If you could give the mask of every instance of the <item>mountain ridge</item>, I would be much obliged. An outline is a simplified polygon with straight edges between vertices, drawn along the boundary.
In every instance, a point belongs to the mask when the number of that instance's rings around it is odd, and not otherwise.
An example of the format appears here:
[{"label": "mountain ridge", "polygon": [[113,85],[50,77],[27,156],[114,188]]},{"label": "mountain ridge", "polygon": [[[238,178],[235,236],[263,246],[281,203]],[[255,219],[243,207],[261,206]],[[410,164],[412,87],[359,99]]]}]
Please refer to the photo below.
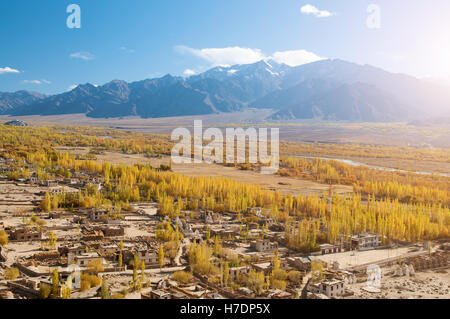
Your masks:
[{"label": "mountain ridge", "polygon": [[168,74],[160,78],[146,79],[129,83],[121,80],[113,80],[100,86],[95,86],[89,83],[79,85],[70,91],[48,96],[34,92],[20,91],[12,93],[0,93],[0,114],[17,116],[24,115],[50,115],[83,113],[90,117],[107,118],[129,116],[139,116],[143,118],[209,114],[240,111],[249,108],[273,108],[275,113],[269,120],[313,119],[355,121],[386,121],[413,120],[426,114],[430,115],[449,110],[450,102],[450,94],[443,88],[407,75],[391,73],[369,65],[361,65],[337,59],[320,61],[292,67],[269,60],[262,60],[256,63],[212,68],[202,73],[185,78]]}]

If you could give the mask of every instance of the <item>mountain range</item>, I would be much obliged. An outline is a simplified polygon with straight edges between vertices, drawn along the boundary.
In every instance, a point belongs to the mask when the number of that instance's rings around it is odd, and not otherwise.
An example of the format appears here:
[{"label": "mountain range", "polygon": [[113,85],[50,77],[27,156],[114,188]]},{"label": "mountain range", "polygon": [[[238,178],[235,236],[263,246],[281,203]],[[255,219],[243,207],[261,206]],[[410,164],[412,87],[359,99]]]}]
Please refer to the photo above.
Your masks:
[{"label": "mountain range", "polygon": [[418,119],[424,116],[450,115],[450,90],[443,86],[420,80],[411,76],[391,73],[368,65],[361,65],[341,60],[324,60],[293,67],[270,60],[263,60],[252,64],[238,65],[227,67],[215,67],[203,73],[186,78],[167,75],[163,77],[128,83],[117,79],[98,87],[88,83],[80,85],[70,91],[50,96],[34,92],[20,91],[13,93],[0,93],[0,114],[17,116],[26,115],[53,115],[83,113],[90,117],[103,118],[137,116],[144,118],[210,114],[224,112],[234,112],[252,108],[269,108],[275,110],[268,120],[284,120],[307,119],[338,121],[373,122],[406,121]]}]

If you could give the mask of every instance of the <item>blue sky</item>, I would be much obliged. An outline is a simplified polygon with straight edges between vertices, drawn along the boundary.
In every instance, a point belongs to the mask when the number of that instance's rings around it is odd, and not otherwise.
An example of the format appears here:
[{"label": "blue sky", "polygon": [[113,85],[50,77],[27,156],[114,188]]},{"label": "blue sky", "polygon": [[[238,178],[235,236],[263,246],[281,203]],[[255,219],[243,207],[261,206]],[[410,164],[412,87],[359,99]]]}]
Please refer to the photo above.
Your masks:
[{"label": "blue sky", "polygon": [[[342,0],[338,1],[264,0],[86,0],[49,0],[43,1],[16,0],[0,2],[0,91],[32,90],[50,94],[66,91],[70,86],[81,83],[103,84],[113,79],[133,81],[170,74],[185,75],[203,71],[215,65],[252,62],[261,58],[273,57],[280,61],[296,65],[320,58],[339,58],[359,63],[367,63],[394,72],[403,72],[417,77],[450,78],[450,45],[447,37],[450,26],[450,0]],[[66,24],[67,16],[66,7],[73,3],[81,7],[81,29],[69,29]],[[376,4],[380,7],[381,26],[375,29],[367,27],[369,4]]]}]

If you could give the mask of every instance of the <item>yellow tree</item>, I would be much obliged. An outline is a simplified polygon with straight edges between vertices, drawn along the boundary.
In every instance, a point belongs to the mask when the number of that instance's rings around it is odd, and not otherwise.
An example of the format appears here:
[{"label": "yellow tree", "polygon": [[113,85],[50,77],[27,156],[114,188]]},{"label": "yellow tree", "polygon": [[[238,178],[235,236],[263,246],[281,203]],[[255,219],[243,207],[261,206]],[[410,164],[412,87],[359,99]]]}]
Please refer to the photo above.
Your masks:
[{"label": "yellow tree", "polygon": [[164,251],[163,246],[161,243],[159,247],[158,258],[160,267],[161,269],[164,264]]},{"label": "yellow tree", "polygon": [[53,271],[52,276],[52,294],[51,292],[52,298],[59,298],[59,276],[57,268],[56,267]]},{"label": "yellow tree", "polygon": [[8,234],[3,230],[1,231],[0,232],[0,247],[3,246],[5,246],[8,242]]}]

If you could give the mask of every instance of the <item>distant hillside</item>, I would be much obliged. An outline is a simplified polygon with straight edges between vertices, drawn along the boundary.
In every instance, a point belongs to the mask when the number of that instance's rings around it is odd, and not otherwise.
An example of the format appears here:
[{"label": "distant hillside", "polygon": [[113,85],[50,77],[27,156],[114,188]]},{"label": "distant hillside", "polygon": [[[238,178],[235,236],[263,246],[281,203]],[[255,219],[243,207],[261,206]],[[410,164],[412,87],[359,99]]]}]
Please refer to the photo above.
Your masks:
[{"label": "distant hillside", "polygon": [[4,93],[0,92],[0,114],[9,114],[13,112],[17,109],[23,106],[27,106],[32,104],[40,100],[45,98],[45,95],[39,93],[26,91],[19,91],[12,93]]},{"label": "distant hillside", "polygon": [[401,74],[393,74],[372,66],[356,64],[340,60],[324,60],[295,67],[291,67],[268,60],[246,65],[237,65],[229,67],[216,67],[201,74],[185,78],[168,75],[161,78],[149,79],[131,83],[115,80],[101,86],[86,84],[80,85],[71,91],[51,96],[45,96],[37,93],[22,91],[14,93],[0,93],[0,113],[15,115],[49,115],[83,113],[91,117],[104,118],[130,116],[139,116],[145,118],[208,114],[239,111],[249,108],[271,108],[278,111],[269,120],[313,119],[355,121],[401,121],[418,119],[426,115],[430,117],[442,114],[450,114],[450,92],[444,87]]},{"label": "distant hillside", "polygon": [[311,119],[334,121],[374,122],[384,122],[395,121],[409,116],[407,107],[400,102],[392,95],[377,88],[370,85],[359,83],[354,84],[343,84],[339,86],[314,95],[294,103],[288,107],[284,108],[272,116],[273,119]]},{"label": "distant hillside", "polygon": [[408,123],[408,124],[418,126],[435,126],[450,127],[450,116],[447,117],[443,116],[445,117],[426,118],[422,119],[414,120]]}]

